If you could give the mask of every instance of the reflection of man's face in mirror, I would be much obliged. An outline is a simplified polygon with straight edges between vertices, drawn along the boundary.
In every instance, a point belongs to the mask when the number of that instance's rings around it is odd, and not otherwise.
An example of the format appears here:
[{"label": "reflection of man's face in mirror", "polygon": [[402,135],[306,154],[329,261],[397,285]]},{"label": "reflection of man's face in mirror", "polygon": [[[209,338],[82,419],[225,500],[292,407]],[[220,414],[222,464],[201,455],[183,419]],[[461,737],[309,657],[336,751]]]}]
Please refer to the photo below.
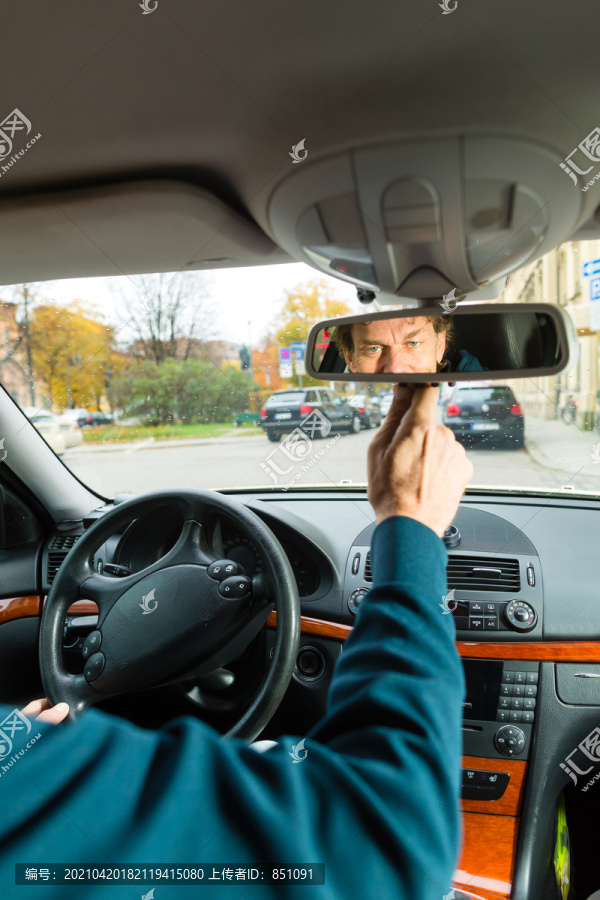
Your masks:
[{"label": "reflection of man's face in mirror", "polygon": [[432,318],[420,316],[352,324],[344,338],[342,349],[348,369],[352,372],[361,373],[425,373],[436,372],[443,357],[446,346],[446,334],[443,330],[436,332]]}]

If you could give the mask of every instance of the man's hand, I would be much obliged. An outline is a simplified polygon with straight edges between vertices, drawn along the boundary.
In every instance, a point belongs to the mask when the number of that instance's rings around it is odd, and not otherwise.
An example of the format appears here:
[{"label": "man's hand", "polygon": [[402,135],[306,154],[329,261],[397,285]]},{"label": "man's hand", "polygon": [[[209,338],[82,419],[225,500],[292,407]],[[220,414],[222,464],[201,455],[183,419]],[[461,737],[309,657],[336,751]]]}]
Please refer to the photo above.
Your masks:
[{"label": "man's hand", "polygon": [[68,703],[60,703],[53,707],[50,704],[47,698],[32,701],[21,711],[23,715],[30,719],[34,719],[51,724],[58,725],[67,716],[69,709]]},{"label": "man's hand", "polygon": [[368,498],[375,511],[377,524],[391,516],[406,516],[420,521],[441,537],[454,518],[461,498],[473,474],[473,464],[467,459],[465,451],[449,429],[434,422],[434,414],[439,395],[439,389],[426,385],[413,388],[395,386],[394,399],[384,423],[368,448]]}]

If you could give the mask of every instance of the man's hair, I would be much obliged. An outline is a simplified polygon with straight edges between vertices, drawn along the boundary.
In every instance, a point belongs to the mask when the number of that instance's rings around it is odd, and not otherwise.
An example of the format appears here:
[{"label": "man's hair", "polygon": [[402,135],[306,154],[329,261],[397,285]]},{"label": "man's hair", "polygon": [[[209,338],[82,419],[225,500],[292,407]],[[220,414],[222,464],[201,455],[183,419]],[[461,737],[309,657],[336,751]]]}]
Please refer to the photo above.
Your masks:
[{"label": "man's hair", "polygon": [[[354,354],[354,344],[352,330],[354,325],[350,324],[345,324],[336,327],[333,336],[333,340],[341,356],[345,351]],[[454,336],[454,324],[453,317],[444,315],[426,316],[428,321],[432,322],[436,335],[444,331],[446,335],[446,341],[445,354],[447,352]],[[437,372],[445,368],[447,364],[446,359],[437,365]],[[365,322],[361,324],[372,324],[369,322]],[[418,314],[418,309],[414,311]]]}]

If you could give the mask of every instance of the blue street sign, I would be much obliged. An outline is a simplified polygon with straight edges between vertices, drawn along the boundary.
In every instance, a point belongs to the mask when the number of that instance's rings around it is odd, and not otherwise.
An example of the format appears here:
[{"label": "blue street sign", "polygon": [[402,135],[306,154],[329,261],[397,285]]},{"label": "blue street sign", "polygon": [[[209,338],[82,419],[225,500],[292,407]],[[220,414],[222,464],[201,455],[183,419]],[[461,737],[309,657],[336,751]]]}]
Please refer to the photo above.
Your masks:
[{"label": "blue street sign", "polygon": [[291,362],[291,352],[290,348],[286,347],[280,347],[279,352],[279,359],[280,365]]},{"label": "blue street sign", "polygon": [[304,360],[305,356],[305,352],[306,346],[305,342],[291,342],[290,345],[294,358],[295,362],[300,362]]},{"label": "blue street sign", "polygon": [[596,331],[600,330],[600,278],[595,278],[589,281],[590,289],[590,328],[592,331]]},{"label": "blue street sign", "polygon": [[583,264],[583,273],[584,277],[590,277],[600,275],[600,259],[590,261]]}]

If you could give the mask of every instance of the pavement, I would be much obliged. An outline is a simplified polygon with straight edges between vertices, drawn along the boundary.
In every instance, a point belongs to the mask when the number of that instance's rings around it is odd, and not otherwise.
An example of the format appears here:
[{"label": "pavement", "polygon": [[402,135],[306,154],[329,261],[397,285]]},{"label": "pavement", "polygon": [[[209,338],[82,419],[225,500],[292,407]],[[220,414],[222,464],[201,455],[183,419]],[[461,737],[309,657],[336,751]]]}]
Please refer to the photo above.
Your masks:
[{"label": "pavement", "polygon": [[560,420],[545,420],[527,414],[525,421],[525,443],[527,452],[538,465],[567,474],[577,474],[584,468],[588,474],[600,477],[600,435],[594,431],[584,431],[574,424],[567,425]]}]

